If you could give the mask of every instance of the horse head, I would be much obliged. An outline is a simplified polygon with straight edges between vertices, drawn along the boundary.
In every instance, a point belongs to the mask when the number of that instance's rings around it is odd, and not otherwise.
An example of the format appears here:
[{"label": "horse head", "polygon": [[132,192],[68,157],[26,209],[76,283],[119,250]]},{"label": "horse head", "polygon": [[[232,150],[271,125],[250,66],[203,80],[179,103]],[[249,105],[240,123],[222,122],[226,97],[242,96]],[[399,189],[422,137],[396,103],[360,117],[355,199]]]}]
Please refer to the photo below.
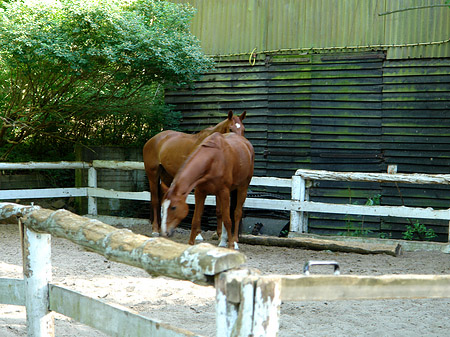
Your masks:
[{"label": "horse head", "polygon": [[228,113],[228,118],[224,121],[220,123],[214,128],[213,132],[218,132],[223,134],[226,133],[231,132],[244,136],[245,126],[244,128],[243,120],[245,119],[246,115],[246,111],[244,111],[239,117],[238,115],[234,115],[231,109]]},{"label": "horse head", "polygon": [[188,214],[189,208],[184,198],[176,195],[169,189],[165,196],[163,201],[161,205],[161,212],[162,216],[161,225],[161,235],[167,237],[172,236],[175,229],[178,225]]}]

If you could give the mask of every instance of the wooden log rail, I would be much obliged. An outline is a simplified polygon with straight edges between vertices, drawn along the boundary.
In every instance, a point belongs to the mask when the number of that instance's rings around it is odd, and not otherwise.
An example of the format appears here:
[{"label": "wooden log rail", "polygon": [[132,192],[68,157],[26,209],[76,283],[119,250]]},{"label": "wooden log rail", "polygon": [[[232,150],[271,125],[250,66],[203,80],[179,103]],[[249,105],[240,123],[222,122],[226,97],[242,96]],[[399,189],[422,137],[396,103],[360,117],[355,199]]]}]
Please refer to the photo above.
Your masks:
[{"label": "wooden log rail", "polygon": [[46,209],[28,207],[9,203],[0,203],[0,218],[10,217],[13,211],[17,211],[24,215],[21,221],[27,227],[38,233],[47,233],[57,237],[65,238],[88,249],[104,256],[110,260],[123,263],[143,269],[153,276],[165,276],[177,279],[187,280],[198,284],[207,285],[213,284],[215,275],[229,269],[235,268],[245,263],[245,256],[241,253],[223,248],[216,247],[206,243],[193,246],[177,243],[162,237],[151,238],[136,234],[126,229],[117,229],[102,222],[77,215],[65,210],[54,211]]}]

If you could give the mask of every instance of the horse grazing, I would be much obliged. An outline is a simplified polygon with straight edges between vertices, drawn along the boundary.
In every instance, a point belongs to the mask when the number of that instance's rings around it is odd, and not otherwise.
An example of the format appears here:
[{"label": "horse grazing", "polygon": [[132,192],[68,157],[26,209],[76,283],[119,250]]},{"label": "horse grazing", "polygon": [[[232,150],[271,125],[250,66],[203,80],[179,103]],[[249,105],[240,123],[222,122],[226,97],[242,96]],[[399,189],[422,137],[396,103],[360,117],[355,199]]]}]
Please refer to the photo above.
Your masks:
[{"label": "horse grazing", "polygon": [[161,216],[160,212],[161,208],[161,198],[163,194],[163,190],[165,186],[170,186],[174,177],[192,151],[208,136],[216,132],[223,133],[233,132],[243,136],[245,128],[242,122],[245,118],[246,110],[240,116],[234,115],[232,111],[229,111],[227,119],[214,126],[203,130],[196,134],[190,134],[169,130],[163,131],[153,137],[144,145],[143,152],[143,157],[145,169],[149,183],[153,213],[152,228],[153,232],[160,233],[160,228]]},{"label": "horse grazing", "polygon": [[[194,244],[194,240],[201,230],[200,224],[206,195],[216,195],[218,223],[222,221],[222,231],[220,246],[225,246],[228,238],[228,247],[237,249],[238,234],[239,226],[242,215],[242,208],[246,197],[249,184],[253,175],[254,165],[254,150],[250,142],[242,136],[232,133],[225,134],[215,133],[206,138],[190,156],[175,177],[172,184],[165,195],[162,204],[162,235],[171,236],[176,226],[188,215],[188,206],[185,201],[187,196],[195,187],[195,208],[190,235],[189,244]],[[230,214],[230,192],[237,189],[237,200],[234,215],[234,233],[232,233],[232,224]]]}]

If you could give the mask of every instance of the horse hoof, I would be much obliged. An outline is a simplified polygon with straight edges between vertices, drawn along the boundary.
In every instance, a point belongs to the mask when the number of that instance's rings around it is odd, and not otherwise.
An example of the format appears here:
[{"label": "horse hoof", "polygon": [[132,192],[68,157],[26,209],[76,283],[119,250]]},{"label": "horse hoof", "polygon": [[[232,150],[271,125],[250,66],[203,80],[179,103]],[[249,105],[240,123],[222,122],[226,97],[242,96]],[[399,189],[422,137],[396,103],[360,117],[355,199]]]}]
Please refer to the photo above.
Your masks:
[{"label": "horse hoof", "polygon": [[234,244],[234,248],[235,250],[239,250],[239,247],[237,243],[235,241]]}]

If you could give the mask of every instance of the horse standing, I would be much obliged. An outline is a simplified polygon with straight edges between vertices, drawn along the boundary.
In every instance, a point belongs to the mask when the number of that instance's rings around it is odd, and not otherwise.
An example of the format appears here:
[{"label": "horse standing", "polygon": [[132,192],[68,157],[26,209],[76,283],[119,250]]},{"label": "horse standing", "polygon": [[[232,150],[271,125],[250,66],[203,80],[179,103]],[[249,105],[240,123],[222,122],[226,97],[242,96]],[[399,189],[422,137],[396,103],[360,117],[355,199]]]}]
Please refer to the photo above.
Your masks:
[{"label": "horse standing", "polygon": [[244,127],[242,123],[246,115],[246,110],[240,116],[234,115],[232,111],[229,111],[227,119],[219,123],[215,126],[205,129],[196,134],[190,134],[169,130],[163,131],[153,137],[144,145],[143,152],[143,157],[145,169],[148,178],[151,196],[151,202],[153,211],[152,232],[160,233],[161,213],[160,215],[161,206],[162,188],[171,184],[174,177],[192,151],[208,136],[216,132],[223,133],[234,132],[243,136],[244,131]]},{"label": "horse standing", "polygon": [[[206,195],[215,195],[218,211],[218,223],[220,215],[223,227],[220,246],[225,246],[228,238],[228,247],[237,249],[238,234],[239,226],[242,215],[242,209],[253,173],[254,167],[254,150],[250,142],[242,136],[232,133],[226,134],[214,133],[206,138],[190,156],[175,177],[163,200],[162,207],[162,235],[171,236],[176,226],[188,215],[188,206],[185,201],[187,196],[195,187],[195,208],[190,235],[189,244],[194,244],[194,240],[201,230],[200,222],[204,207]],[[232,190],[237,190],[237,201],[234,216],[235,229],[232,234],[232,224],[230,214],[230,194]]]}]

